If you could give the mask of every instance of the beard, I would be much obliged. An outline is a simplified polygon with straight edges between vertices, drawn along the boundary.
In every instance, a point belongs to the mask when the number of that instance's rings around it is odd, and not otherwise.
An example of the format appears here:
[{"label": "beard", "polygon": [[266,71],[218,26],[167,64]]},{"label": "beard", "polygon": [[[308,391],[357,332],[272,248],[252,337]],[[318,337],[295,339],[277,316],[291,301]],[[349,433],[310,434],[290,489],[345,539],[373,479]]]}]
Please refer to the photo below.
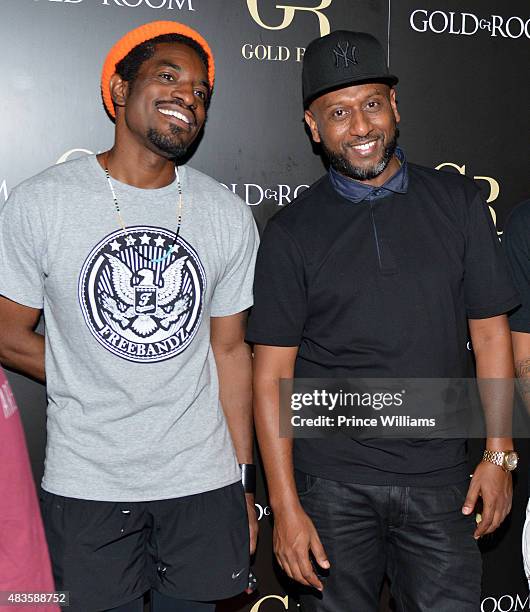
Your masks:
[{"label": "beard", "polygon": [[183,131],[179,126],[171,125],[170,127],[171,135],[166,135],[152,128],[149,129],[147,133],[147,137],[152,144],[158,149],[167,155],[170,159],[177,159],[182,157],[187,153],[188,146],[181,143],[179,136]]},{"label": "beard", "polygon": [[378,176],[385,170],[393,156],[397,145],[397,139],[399,134],[397,128],[395,128],[389,141],[385,147],[381,156],[380,160],[371,166],[365,167],[354,166],[345,155],[327,148],[323,142],[321,143],[324,152],[331,166],[339,173],[349,178],[360,181],[372,180]]}]

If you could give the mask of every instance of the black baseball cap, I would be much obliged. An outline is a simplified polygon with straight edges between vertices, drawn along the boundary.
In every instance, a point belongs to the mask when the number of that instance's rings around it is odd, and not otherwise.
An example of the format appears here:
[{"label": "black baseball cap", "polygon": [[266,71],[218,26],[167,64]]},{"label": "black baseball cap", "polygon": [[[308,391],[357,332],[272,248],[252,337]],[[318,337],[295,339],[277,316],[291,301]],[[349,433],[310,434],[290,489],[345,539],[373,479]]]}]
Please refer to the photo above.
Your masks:
[{"label": "black baseball cap", "polygon": [[337,30],[323,37],[313,40],[308,46],[304,55],[302,76],[304,109],[316,98],[329,91],[355,84],[381,82],[393,86],[398,82],[398,78],[394,75],[389,74],[384,50],[380,42],[372,34],[343,30]]}]

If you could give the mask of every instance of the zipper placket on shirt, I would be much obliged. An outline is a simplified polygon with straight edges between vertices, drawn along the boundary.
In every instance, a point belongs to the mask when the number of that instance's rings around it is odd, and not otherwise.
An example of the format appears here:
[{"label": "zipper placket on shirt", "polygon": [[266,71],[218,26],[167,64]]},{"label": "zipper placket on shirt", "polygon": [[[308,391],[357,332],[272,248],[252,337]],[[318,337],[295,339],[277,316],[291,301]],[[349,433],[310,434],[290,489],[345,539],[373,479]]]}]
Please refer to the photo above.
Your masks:
[{"label": "zipper placket on shirt", "polygon": [[378,262],[380,273],[386,276],[397,274],[398,271],[394,255],[391,251],[389,243],[385,239],[384,230],[382,235],[378,231],[375,213],[375,203],[377,200],[370,198],[369,202],[370,208],[370,215],[373,233],[377,252]]},{"label": "zipper placket on shirt", "polygon": [[370,214],[372,225],[375,242],[377,251],[379,267],[380,271],[383,271],[383,268],[381,252],[376,224],[374,210],[374,203],[371,199],[369,203],[370,207]]}]

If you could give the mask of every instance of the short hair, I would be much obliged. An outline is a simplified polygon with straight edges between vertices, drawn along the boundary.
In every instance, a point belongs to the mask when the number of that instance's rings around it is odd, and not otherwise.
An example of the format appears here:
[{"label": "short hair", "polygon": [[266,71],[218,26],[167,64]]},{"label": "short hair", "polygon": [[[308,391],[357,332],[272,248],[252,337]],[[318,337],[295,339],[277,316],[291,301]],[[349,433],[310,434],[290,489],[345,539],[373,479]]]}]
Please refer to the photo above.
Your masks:
[{"label": "short hair", "polygon": [[180,43],[185,45],[195,51],[203,63],[208,74],[209,66],[208,55],[204,49],[198,42],[187,36],[180,34],[163,34],[141,43],[135,47],[121,60],[116,65],[116,71],[122,79],[133,85],[134,82],[143,63],[154,56],[155,50],[157,44],[166,43]]}]

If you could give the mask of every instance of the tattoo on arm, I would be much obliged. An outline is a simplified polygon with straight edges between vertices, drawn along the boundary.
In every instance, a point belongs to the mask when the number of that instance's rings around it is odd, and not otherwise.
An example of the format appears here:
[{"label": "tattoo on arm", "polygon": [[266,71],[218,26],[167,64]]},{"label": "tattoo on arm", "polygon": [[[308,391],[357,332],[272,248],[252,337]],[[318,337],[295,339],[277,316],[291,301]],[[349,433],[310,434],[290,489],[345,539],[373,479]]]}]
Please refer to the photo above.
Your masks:
[{"label": "tattoo on arm", "polygon": [[516,363],[516,372],[518,377],[523,378],[530,378],[530,356],[526,359],[521,360]]},{"label": "tattoo on arm", "polygon": [[530,409],[530,357],[525,359],[517,361],[515,365],[516,375],[518,379],[518,385],[519,391],[528,408]]}]

